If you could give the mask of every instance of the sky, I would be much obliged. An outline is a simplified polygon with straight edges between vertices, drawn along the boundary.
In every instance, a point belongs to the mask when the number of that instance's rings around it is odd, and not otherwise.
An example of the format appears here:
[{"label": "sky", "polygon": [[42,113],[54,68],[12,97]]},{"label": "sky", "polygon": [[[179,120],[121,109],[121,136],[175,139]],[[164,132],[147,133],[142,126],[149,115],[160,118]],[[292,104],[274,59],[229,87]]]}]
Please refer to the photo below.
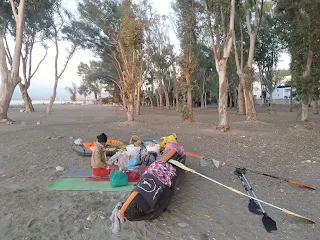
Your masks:
[{"label": "sky", "polygon": [[[49,43],[48,55],[33,78],[29,92],[32,98],[50,97],[54,83],[54,66],[55,50],[53,44]],[[90,60],[97,60],[89,50],[78,50],[70,61],[66,70],[59,81],[58,90],[58,98],[67,97],[68,93],[65,89],[66,86],[71,86],[72,82],[73,82],[80,86],[81,78],[77,73],[77,69],[80,62],[89,63]],[[159,14],[168,15],[171,10],[171,0],[148,0],[152,5],[154,10]],[[58,71],[61,71],[62,68],[67,56],[67,52],[65,49],[70,46],[65,43],[59,45],[60,49]],[[34,68],[44,55],[45,51],[40,44],[34,48],[33,63]],[[289,69],[290,58],[288,54],[282,54],[279,63],[279,68],[284,69],[282,68]],[[169,30],[170,41],[178,48],[179,43],[172,29]],[[68,0],[68,10],[76,12],[76,0]],[[14,45],[14,41],[12,37],[9,41],[10,48],[13,53]],[[18,87],[15,92],[14,97],[20,97]]]}]

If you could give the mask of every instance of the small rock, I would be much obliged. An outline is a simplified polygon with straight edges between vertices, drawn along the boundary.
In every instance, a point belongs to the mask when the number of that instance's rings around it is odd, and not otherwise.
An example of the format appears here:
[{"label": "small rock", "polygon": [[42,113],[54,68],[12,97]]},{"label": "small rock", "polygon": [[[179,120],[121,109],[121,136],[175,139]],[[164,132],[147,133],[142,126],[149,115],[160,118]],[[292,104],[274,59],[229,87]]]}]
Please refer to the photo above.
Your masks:
[{"label": "small rock", "polygon": [[14,124],[10,121],[5,122],[8,124],[6,125],[10,125]]},{"label": "small rock", "polygon": [[88,125],[88,128],[92,127],[90,126],[92,125]]},{"label": "small rock", "polygon": [[24,121],[22,121],[21,124],[21,125],[25,126],[23,125],[27,125],[28,124]]},{"label": "small rock", "polygon": [[64,137],[61,136],[57,136],[57,139],[62,139]]},{"label": "small rock", "polygon": [[25,110],[24,109],[20,109],[20,113],[25,112]]},{"label": "small rock", "polygon": [[94,215],[89,215],[87,218],[88,221],[92,221],[96,219],[96,216]]},{"label": "small rock", "polygon": [[100,219],[105,220],[107,218],[105,216],[101,215],[99,215]]},{"label": "small rock", "polygon": [[61,205],[57,205],[53,207],[53,209],[57,210],[62,207],[61,206]]},{"label": "small rock", "polygon": [[74,139],[72,136],[68,138],[71,140]]},{"label": "small rock", "polygon": [[37,121],[36,125],[39,126],[41,125],[41,121]]},{"label": "small rock", "polygon": [[56,168],[57,171],[64,171],[66,169],[62,168],[64,167],[58,166]]},{"label": "small rock", "polygon": [[179,226],[183,228],[187,227],[190,225],[188,223],[184,222],[180,223],[178,223]]},{"label": "small rock", "polygon": [[84,226],[85,231],[86,230],[89,230],[91,228]]},{"label": "small rock", "polygon": [[314,164],[318,162],[314,161],[313,161]]},{"label": "small rock", "polygon": [[305,163],[305,161],[301,161],[301,163]]},{"label": "small rock", "polygon": [[311,163],[311,160],[307,160],[304,162],[308,163]]},{"label": "small rock", "polygon": [[283,194],[284,190],[285,189],[280,188],[280,192],[282,192]]},{"label": "small rock", "polygon": [[241,138],[245,138],[245,136],[241,136]]},{"label": "small rock", "polygon": [[51,139],[51,137],[49,136],[47,136],[46,139]]}]

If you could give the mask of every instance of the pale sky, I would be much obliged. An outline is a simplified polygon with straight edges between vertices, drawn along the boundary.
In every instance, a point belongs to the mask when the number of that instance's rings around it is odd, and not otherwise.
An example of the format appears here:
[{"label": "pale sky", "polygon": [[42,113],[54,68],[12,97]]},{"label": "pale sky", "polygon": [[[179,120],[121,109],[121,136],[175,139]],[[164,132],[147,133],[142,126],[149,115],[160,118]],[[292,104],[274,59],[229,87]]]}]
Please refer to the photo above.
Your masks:
[{"label": "pale sky", "polygon": [[[54,65],[55,51],[54,47],[51,42],[49,45],[48,55],[33,78],[32,81],[31,87],[37,88],[46,87],[44,88],[52,87],[54,83]],[[87,63],[91,60],[95,60],[93,54],[88,50],[79,50],[73,57],[70,61],[68,66],[62,77],[59,81],[59,88],[63,88],[66,86],[70,86],[73,81],[79,86],[81,82],[81,77],[77,73],[77,68],[81,61]],[[171,10],[170,4],[171,0],[149,0],[154,8],[159,14],[168,15]],[[41,46],[36,46],[34,50],[33,59],[33,69],[42,58],[45,52]],[[64,48],[68,47],[68,44],[60,44],[59,67],[60,72],[65,61],[67,54]],[[279,64],[279,68],[284,68],[288,69],[290,62],[290,58],[288,54],[282,54]],[[169,30],[170,40],[173,43],[178,47],[178,41],[174,34],[173,30]],[[76,0],[68,0],[68,8],[71,10],[76,10]],[[10,45],[13,52],[14,45],[14,41],[11,37]]]}]

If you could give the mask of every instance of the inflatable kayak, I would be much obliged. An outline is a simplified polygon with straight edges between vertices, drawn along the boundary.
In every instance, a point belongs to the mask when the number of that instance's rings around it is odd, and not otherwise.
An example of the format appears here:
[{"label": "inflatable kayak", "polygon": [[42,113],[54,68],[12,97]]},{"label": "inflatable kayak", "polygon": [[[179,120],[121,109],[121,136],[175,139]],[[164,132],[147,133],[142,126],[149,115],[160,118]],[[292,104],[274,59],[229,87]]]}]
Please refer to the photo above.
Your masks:
[{"label": "inflatable kayak", "polygon": [[[112,140],[108,140],[106,144],[106,154],[107,156],[111,156],[115,154],[118,150],[126,150],[126,146],[135,142],[130,140],[132,139],[126,141]],[[92,150],[95,145],[95,142],[84,142],[81,144],[76,144],[75,141],[72,141],[71,144],[72,149],[79,155],[82,156],[92,156]],[[148,138],[141,141],[145,141],[157,143],[162,142],[162,139]]]},{"label": "inflatable kayak", "polygon": [[135,221],[150,220],[158,218],[166,209],[168,206],[175,189],[179,175],[181,175],[181,170],[168,162],[171,158],[185,164],[186,160],[186,156],[178,153],[175,148],[169,150],[165,150],[158,160],[150,164],[147,171],[144,172],[139,181],[127,199],[122,205],[120,211],[120,215],[125,219],[129,221]]},{"label": "inflatable kayak", "polygon": [[[108,140],[106,144],[106,155],[108,156],[112,156],[119,150],[126,150],[126,146],[140,140],[140,138],[136,136],[132,136],[129,140],[119,141],[121,140]],[[73,151],[75,151],[78,155],[83,156],[92,156],[92,150],[95,145],[95,142],[84,142],[80,144],[75,141],[77,140],[70,142]],[[172,134],[172,135],[167,136],[160,139],[154,138],[148,138],[141,140],[144,142],[152,142],[156,143],[160,145],[160,150],[163,151],[165,146],[169,140],[170,141],[177,140],[177,138],[176,134]]]}]

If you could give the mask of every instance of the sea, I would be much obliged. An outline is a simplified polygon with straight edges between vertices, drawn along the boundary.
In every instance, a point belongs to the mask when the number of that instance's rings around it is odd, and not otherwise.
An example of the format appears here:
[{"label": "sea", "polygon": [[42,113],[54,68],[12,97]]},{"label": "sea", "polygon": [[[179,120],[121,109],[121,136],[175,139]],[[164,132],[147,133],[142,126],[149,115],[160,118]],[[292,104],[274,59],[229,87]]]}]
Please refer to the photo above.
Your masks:
[{"label": "sea", "polygon": [[[42,104],[44,105],[49,104],[50,100],[32,100],[32,104],[37,105]],[[11,100],[10,104],[11,106],[24,105],[24,101],[22,100]],[[53,103],[56,104],[69,104],[70,102],[70,104],[73,102],[66,100],[57,100]],[[77,101],[78,104],[83,103],[83,101]]]}]

